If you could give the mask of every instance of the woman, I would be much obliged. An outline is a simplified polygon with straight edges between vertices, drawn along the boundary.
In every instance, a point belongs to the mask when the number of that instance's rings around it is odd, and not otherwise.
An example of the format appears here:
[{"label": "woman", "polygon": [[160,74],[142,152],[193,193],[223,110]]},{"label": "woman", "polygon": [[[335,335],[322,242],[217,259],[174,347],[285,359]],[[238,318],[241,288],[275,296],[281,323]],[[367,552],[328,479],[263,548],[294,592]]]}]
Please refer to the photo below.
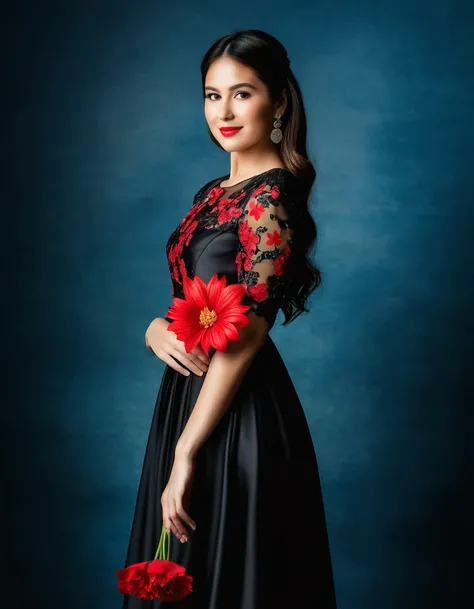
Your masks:
[{"label": "woman", "polygon": [[[285,326],[304,311],[307,298],[321,282],[320,272],[306,257],[316,238],[316,226],[308,210],[308,197],[316,175],[306,153],[306,122],[302,97],[284,48],[275,38],[257,29],[233,33],[212,44],[201,65],[205,115],[212,141],[230,154],[230,174],[208,181],[195,195],[192,207],[168,240],[166,249],[171,275],[173,296],[183,298],[183,278],[199,277],[207,284],[213,275],[225,276],[227,284],[246,284],[242,303],[248,305],[249,322],[223,351],[205,352],[200,344],[188,353],[174,332],[167,330],[172,317],[154,319],[146,331],[146,346],[167,364],[159,391],[145,454],[126,564],[154,559],[162,525],[171,533],[171,560],[185,567],[193,579],[193,591],[175,605],[188,609],[281,609],[298,608],[332,609],[336,607],[328,539],[316,456],[304,412],[281,356],[269,335],[279,309],[285,314]],[[123,609],[161,608],[163,602],[125,595]]]}]

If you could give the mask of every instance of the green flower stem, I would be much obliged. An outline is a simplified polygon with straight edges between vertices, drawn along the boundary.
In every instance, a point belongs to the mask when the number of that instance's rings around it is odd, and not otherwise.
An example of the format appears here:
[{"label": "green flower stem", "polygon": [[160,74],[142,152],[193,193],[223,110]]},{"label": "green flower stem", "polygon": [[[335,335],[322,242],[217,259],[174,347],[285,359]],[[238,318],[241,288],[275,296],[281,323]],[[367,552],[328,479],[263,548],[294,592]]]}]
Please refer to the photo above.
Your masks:
[{"label": "green flower stem", "polygon": [[155,559],[169,560],[170,550],[170,533],[167,532],[165,526],[163,525],[157,550],[155,555]]}]

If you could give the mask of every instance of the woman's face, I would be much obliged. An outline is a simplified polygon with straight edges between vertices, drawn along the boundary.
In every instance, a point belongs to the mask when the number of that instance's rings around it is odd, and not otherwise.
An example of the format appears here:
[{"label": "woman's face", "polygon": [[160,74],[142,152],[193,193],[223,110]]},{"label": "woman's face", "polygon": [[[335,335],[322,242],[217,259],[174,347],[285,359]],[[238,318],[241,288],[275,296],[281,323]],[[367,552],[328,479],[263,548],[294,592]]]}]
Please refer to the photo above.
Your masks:
[{"label": "woman's face", "polygon": [[[207,73],[205,81],[205,97],[204,108],[206,120],[213,135],[227,152],[239,151],[256,146],[261,147],[263,142],[266,147],[272,145],[269,138],[278,108],[271,101],[267,88],[258,78],[253,70],[229,57],[221,57],[212,63]],[[226,127],[240,127],[237,132],[227,137],[219,130]],[[283,107],[278,109],[282,112]]]}]

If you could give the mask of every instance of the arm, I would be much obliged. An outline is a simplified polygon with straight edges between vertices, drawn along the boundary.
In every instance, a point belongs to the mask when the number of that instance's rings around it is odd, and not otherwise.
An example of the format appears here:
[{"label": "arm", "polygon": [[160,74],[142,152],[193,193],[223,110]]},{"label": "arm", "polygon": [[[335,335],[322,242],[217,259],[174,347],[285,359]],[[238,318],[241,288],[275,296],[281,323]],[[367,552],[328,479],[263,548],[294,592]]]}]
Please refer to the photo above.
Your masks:
[{"label": "arm", "polygon": [[175,451],[177,455],[185,455],[194,457],[230,406],[244,376],[256,354],[263,344],[268,330],[268,324],[264,318],[252,313],[248,316],[252,319],[249,324],[239,330],[239,340],[230,341],[226,351],[216,351],[213,355],[201,389],[198,398],[184,430],[178,441]]},{"label": "arm", "polygon": [[216,351],[213,355],[196,403],[175,449],[177,455],[195,456],[217,425],[229,407],[253,359],[264,343],[270,326],[273,313],[278,306],[284,274],[285,264],[290,252],[290,229],[285,226],[286,212],[281,203],[278,188],[265,187],[260,186],[249,199],[243,211],[238,229],[240,247],[236,259],[238,281],[247,283],[247,289],[243,302],[251,305],[248,315],[251,323],[239,330],[239,340],[228,342],[227,351]]}]

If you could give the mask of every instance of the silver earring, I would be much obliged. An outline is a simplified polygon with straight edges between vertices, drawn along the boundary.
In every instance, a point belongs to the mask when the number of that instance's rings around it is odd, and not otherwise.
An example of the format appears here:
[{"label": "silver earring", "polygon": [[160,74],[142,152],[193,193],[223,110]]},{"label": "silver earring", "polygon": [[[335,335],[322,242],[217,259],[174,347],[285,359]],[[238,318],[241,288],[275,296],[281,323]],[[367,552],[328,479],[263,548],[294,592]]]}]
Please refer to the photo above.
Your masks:
[{"label": "silver earring", "polygon": [[270,138],[272,142],[277,143],[281,142],[282,138],[282,132],[280,128],[281,126],[280,116],[276,116],[275,119],[276,119],[273,124],[274,129],[271,131]]}]

